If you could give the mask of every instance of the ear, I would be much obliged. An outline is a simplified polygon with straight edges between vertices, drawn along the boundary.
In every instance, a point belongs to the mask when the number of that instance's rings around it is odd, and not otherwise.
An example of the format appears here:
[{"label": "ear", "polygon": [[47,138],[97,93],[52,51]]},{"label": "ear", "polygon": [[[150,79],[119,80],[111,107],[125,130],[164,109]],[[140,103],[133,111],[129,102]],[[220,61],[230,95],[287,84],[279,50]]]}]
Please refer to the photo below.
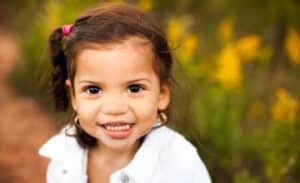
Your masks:
[{"label": "ear", "polygon": [[71,82],[70,79],[67,79],[65,82],[66,85],[68,89],[69,93],[72,106],[73,110],[76,111],[77,111],[77,106],[76,104],[74,90],[75,90],[74,87],[73,87]]},{"label": "ear", "polygon": [[171,89],[170,88],[167,84],[163,84],[165,85],[162,85],[160,90],[159,99],[158,110],[162,110],[161,111],[165,110],[168,106],[170,102],[171,93]]}]

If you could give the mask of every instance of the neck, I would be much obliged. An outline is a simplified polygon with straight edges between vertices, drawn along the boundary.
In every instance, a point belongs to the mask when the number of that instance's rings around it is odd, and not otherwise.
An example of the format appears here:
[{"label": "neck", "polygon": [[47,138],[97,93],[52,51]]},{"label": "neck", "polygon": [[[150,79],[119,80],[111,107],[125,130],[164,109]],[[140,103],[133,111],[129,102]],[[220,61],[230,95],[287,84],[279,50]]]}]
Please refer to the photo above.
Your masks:
[{"label": "neck", "polygon": [[102,163],[106,165],[110,165],[114,167],[120,168],[123,167],[129,163],[133,158],[136,152],[140,146],[141,142],[139,141],[132,146],[126,149],[117,149],[109,148],[106,146],[102,144],[97,145],[95,148],[91,149],[90,154],[90,156],[93,156],[93,159],[102,164]]}]

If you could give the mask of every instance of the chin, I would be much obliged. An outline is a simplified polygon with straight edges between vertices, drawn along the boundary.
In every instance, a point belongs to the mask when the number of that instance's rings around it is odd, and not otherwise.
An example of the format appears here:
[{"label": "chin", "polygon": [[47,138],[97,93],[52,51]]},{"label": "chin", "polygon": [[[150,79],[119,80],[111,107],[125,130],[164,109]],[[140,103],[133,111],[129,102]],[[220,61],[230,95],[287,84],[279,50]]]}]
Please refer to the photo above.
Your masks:
[{"label": "chin", "polygon": [[125,139],[120,140],[110,139],[107,143],[108,147],[110,147],[110,148],[115,150],[119,150],[123,151],[127,149],[131,149],[132,147],[138,145],[136,144],[140,142],[139,138],[138,140],[134,139],[127,139],[123,140]]}]

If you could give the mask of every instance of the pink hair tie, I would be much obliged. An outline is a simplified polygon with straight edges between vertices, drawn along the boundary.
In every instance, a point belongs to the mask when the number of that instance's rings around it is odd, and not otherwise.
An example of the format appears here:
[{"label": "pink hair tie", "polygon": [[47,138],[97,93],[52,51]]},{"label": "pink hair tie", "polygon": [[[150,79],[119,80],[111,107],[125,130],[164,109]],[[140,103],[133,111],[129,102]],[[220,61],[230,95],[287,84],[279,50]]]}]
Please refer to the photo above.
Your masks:
[{"label": "pink hair tie", "polygon": [[62,28],[62,32],[63,36],[67,36],[71,33],[73,26],[74,25],[69,24],[71,25],[63,25]]}]

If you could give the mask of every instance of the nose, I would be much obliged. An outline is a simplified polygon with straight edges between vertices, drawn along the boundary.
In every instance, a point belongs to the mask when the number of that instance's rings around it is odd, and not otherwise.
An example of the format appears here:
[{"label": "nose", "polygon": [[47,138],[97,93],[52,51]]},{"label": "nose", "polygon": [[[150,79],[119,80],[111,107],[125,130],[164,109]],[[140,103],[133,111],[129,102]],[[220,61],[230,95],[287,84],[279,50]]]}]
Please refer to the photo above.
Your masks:
[{"label": "nose", "polygon": [[120,115],[126,113],[128,110],[128,105],[125,101],[120,98],[109,98],[111,99],[107,99],[104,103],[103,101],[101,108],[102,113],[106,114],[107,115]]}]

